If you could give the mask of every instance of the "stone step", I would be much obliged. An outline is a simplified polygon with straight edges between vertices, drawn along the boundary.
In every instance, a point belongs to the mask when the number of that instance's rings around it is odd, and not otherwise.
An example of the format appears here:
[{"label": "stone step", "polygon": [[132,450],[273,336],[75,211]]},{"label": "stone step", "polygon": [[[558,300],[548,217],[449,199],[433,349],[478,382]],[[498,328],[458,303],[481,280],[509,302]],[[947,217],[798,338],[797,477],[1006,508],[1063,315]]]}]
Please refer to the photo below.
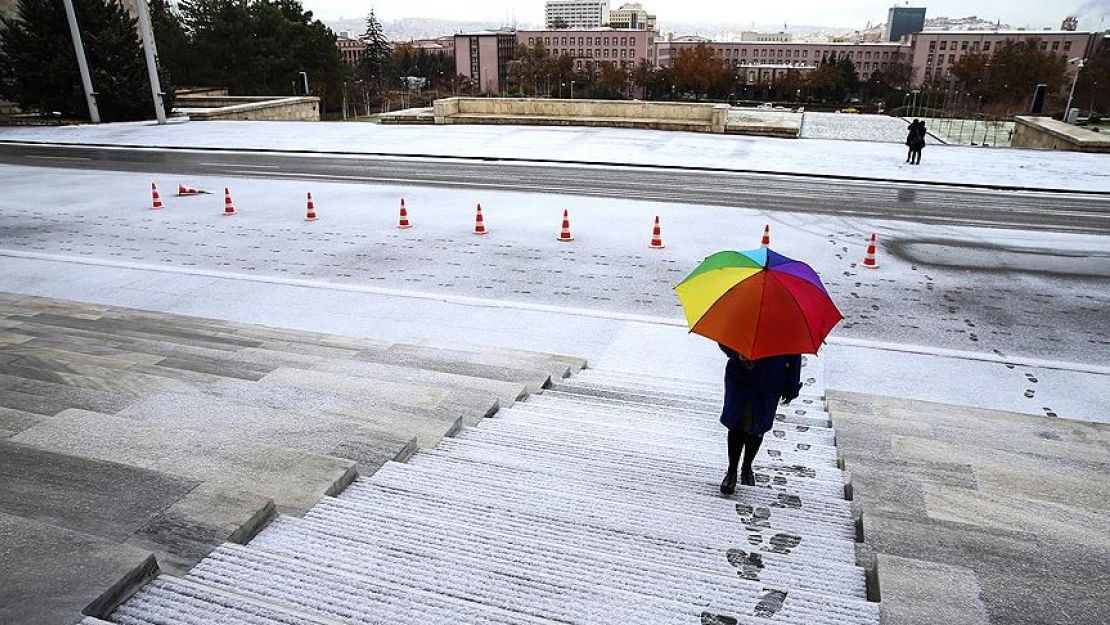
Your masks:
[{"label": "stone step", "polygon": [[[718,423],[710,427],[694,428],[672,418],[645,418],[641,415],[609,415],[602,417],[591,415],[578,410],[561,412],[553,408],[536,409],[523,404],[517,408],[482,426],[509,422],[522,425],[552,428],[581,434],[656,440],[661,438],[673,441],[683,441],[695,444],[717,443],[728,431]],[[768,440],[774,439],[786,443],[806,443],[814,445],[835,446],[835,432],[827,428],[820,429],[776,422],[763,437]]]},{"label": "stone step", "polygon": [[576,553],[599,562],[626,561],[644,571],[671,572],[678,579],[691,579],[699,575],[734,577],[771,584],[782,583],[795,587],[860,599],[866,596],[864,571],[853,564],[810,557],[773,545],[754,546],[739,538],[722,537],[718,544],[708,545],[679,538],[674,540],[613,529],[580,520],[548,518],[538,522],[536,518],[505,508],[482,505],[478,502],[453,502],[449,500],[427,498],[403,490],[380,488],[360,500],[325,498],[305,516],[305,522],[327,528],[334,533],[356,532],[361,537],[378,536],[383,527],[427,526],[423,533],[440,534],[444,527],[458,528],[462,532],[498,540],[507,546],[520,545],[522,550],[530,549],[563,554]]},{"label": "stone step", "polygon": [[202,347],[232,351],[245,347],[260,347],[264,342],[255,340],[236,337],[226,333],[200,328],[183,328],[142,319],[115,319],[104,317],[93,319],[81,318],[76,316],[47,313],[40,313],[31,315],[9,315],[7,319],[82,330],[88,332],[142,339],[148,339]]},{"label": "stone step", "polygon": [[0,440],[0,512],[48,523],[115,542],[123,542],[157,514],[194,489],[200,482],[128,465],[95,460]]},{"label": "stone step", "polygon": [[[779,406],[776,415],[776,420],[810,426],[831,427],[827,414],[823,410],[821,401],[810,398],[800,398],[788,406]],[[613,409],[645,411],[658,414],[659,407],[632,402],[570,394],[555,390],[547,390],[542,394],[530,398],[538,401],[542,399],[571,403],[589,407],[593,406]],[[718,406],[710,410],[697,410],[675,407],[668,407],[666,412],[673,415],[718,419],[722,407]],[[809,404],[802,400],[809,399]]]},{"label": "stone step", "polygon": [[[725,360],[722,356],[720,376],[712,380],[653,375],[644,377],[641,373],[606,368],[602,369],[582,369],[582,378],[632,388],[641,388],[668,387],[673,388],[710,390],[714,388],[721,389],[724,372]],[[806,354],[802,356],[802,379],[804,386],[824,388],[824,366],[820,357]],[[809,384],[805,384],[810,378],[814,379]]]},{"label": "stone step", "polygon": [[[357,422],[323,412],[274,410],[213,395],[160,394],[141,400],[119,412],[117,416],[140,421],[153,426],[191,429],[222,437],[228,440],[263,444],[356,461],[360,472],[370,474],[389,460],[403,461],[416,451],[415,433],[403,414],[395,413],[374,424]],[[447,433],[457,431],[462,425],[460,417],[452,425],[437,419],[433,421],[437,431],[423,432],[425,439],[437,440]]]},{"label": "stone step", "polygon": [[404,554],[378,553],[382,558],[320,565],[251,547],[225,545],[189,573],[188,579],[235,592],[257,601],[306,614],[348,622],[369,623],[478,623],[490,625],[516,623],[540,624],[553,622],[515,610],[509,610],[488,601],[504,585],[522,586],[526,582],[457,567],[448,569],[442,561],[423,562]]},{"label": "stone step", "polygon": [[[486,551],[462,551],[444,543],[446,549],[410,539],[406,533],[391,533],[388,538],[362,535],[360,541],[349,533],[320,532],[321,524],[309,523],[317,532],[300,530],[296,523],[274,525],[250,547],[274,553],[322,569],[342,568],[344,575],[392,582],[533,616],[572,623],[607,623],[614,613],[635,611],[639,620],[654,623],[682,623],[697,619],[704,608],[719,613],[745,615],[748,623],[763,593],[763,583],[721,578],[707,608],[705,586],[686,580],[676,583],[676,576],[650,575],[629,564],[612,569],[595,558],[568,556],[553,549],[525,554],[492,546]],[[788,599],[775,619],[788,623],[802,623],[801,615],[810,618],[822,604],[828,613],[874,612],[874,607],[857,600],[843,600],[790,588]],[[250,570],[259,566],[245,557],[242,565]],[[872,618],[845,622],[872,623]],[[669,592],[662,592],[659,586],[668,587]]]},{"label": "stone step", "polygon": [[413,458],[407,465],[428,472],[430,481],[439,481],[451,478],[464,479],[470,484],[499,490],[499,498],[509,494],[546,499],[550,503],[567,500],[567,505],[584,507],[605,506],[613,511],[626,510],[629,516],[643,516],[676,509],[683,515],[716,521],[725,524],[741,523],[745,528],[757,528],[842,539],[852,541],[856,537],[850,509],[841,505],[824,505],[830,496],[801,491],[771,493],[759,488],[745,488],[732,498],[706,497],[704,493],[691,494],[678,489],[654,492],[601,483],[572,471],[556,474],[548,472],[484,464],[454,458],[446,454],[426,453]]},{"label": "stone step", "polygon": [[218,483],[229,489],[249,490],[273,499],[279,510],[297,515],[309,508],[322,496],[338,492],[357,475],[352,461],[278,447],[229,440],[219,435],[194,429],[171,427],[87,411],[71,409],[26,430],[9,440],[43,449],[140,467],[187,478]]},{"label": "stone step", "polygon": [[[536,496],[474,482],[455,482],[451,488],[442,488],[445,479],[441,474],[418,467],[390,462],[374,475],[352,486],[341,494],[341,499],[366,500],[376,486],[389,487],[460,504],[479,502],[534,519],[541,524],[553,519],[579,523],[587,522],[594,527],[633,534],[719,547],[724,543],[747,542],[767,549],[782,549],[791,553],[849,564],[855,564],[854,542],[817,535],[813,537],[801,536],[794,532],[780,532],[755,526],[746,527],[735,521],[723,522],[685,514],[658,510],[647,512],[634,506],[595,503],[584,508],[580,497]],[[763,496],[760,489],[748,489],[756,492],[745,494],[754,498],[762,495],[764,500],[777,501],[776,497]],[[726,544],[722,551],[736,545]]]},{"label": "stone step", "polygon": [[[443,514],[426,514],[420,509],[401,506],[401,497],[396,505],[371,509],[348,504],[314,514],[303,521],[281,516],[250,544],[260,549],[303,552],[304,556],[342,562],[341,548],[334,545],[336,538],[412,553],[427,551],[464,555],[470,558],[528,562],[531,567],[544,567],[549,560],[571,568],[613,572],[591,580],[598,585],[637,588],[639,592],[670,598],[676,591],[674,585],[701,585],[700,596],[714,596],[713,588],[733,588],[737,574],[744,580],[850,598],[865,599],[864,571],[852,565],[811,561],[769,552],[752,554],[742,545],[712,559],[656,558],[656,552],[634,547],[625,549],[610,542],[589,540],[588,534],[544,533],[542,528],[527,535],[505,528],[483,524],[467,516],[455,520]],[[297,545],[294,536],[309,544]]]},{"label": "stone step", "polygon": [[82,613],[101,615],[154,574],[157,566],[151,552],[95,536],[0,512],[0,610],[0,623],[16,625],[37,624],[73,623],[82,618]]},{"label": "stone step", "polygon": [[515,360],[505,357],[485,357],[465,352],[456,352],[428,347],[397,344],[387,349],[363,350],[353,357],[353,360],[465,375],[480,378],[515,383],[524,384],[528,393],[534,393],[545,387],[551,378],[550,370],[534,363]]},{"label": "stone step", "polygon": [[[460,438],[482,440],[508,445],[518,445],[524,448],[556,451],[579,456],[604,455],[627,458],[630,462],[647,457],[675,457],[703,465],[714,466],[722,464],[726,447],[723,435],[720,446],[705,445],[684,445],[680,442],[631,440],[618,438],[587,437],[548,428],[542,432],[544,437],[540,438],[528,427],[495,427],[491,419],[490,427],[469,428],[458,434]],[[766,456],[793,464],[837,466],[836,448],[802,443],[793,444],[781,442],[777,439],[764,439],[757,456]]]},{"label": "stone step", "polygon": [[[574,470],[597,481],[633,489],[667,490],[653,485],[671,485],[696,494],[712,496],[718,492],[718,486],[725,469],[720,465],[710,467],[691,464],[675,458],[648,459],[634,463],[606,458],[574,456],[565,454],[523,449],[474,440],[453,438],[443,440],[435,451],[450,454],[454,457],[500,466],[532,468],[558,474],[568,470]],[[807,489],[798,482],[814,482],[813,490],[830,493],[831,498],[840,498],[844,491],[844,473],[833,467],[812,467],[771,462],[769,458],[758,456],[753,464],[757,486],[777,492],[800,491]]]},{"label": "stone step", "polygon": [[[591,409],[576,405],[563,405],[547,402],[524,401],[507,410],[499,412],[496,416],[500,418],[512,414],[544,415],[554,423],[559,423],[568,428],[585,427],[597,423],[673,436],[701,437],[718,438],[726,431],[715,416],[706,415],[700,418],[674,416],[666,412],[632,411],[621,409]],[[795,424],[777,420],[772,428],[790,432],[818,434],[830,441],[835,440],[835,431],[831,428]]]},{"label": "stone step", "polygon": [[369,408],[393,408],[426,412],[445,407],[457,412],[467,424],[474,424],[498,410],[497,396],[487,392],[446,388],[440,385],[407,383],[348,376],[329,372],[287,368],[279,368],[262,378],[257,384],[264,385],[302,388],[334,394],[356,397]]},{"label": "stone step", "polygon": [[[543,363],[552,370],[552,377],[556,380],[576,373],[584,369],[587,365],[586,359],[575,356],[556,354],[498,346],[485,345],[453,340],[432,340],[426,339],[420,342],[421,346],[431,346],[436,348],[482,355],[488,357],[510,357],[516,359],[521,358]],[[565,364],[566,372],[561,371]]]},{"label": "stone step", "polygon": [[223,625],[338,625],[345,621],[291,611],[273,603],[255,600],[228,589],[162,575],[150,582],[117,608],[110,616],[111,621],[123,625],[210,625],[216,623]]},{"label": "stone step", "polygon": [[0,373],[48,383],[100,391],[125,394],[137,397],[150,392],[189,392],[195,385],[171,377],[150,375],[127,369],[114,369],[94,366],[39,356],[25,356],[16,361],[0,365]]},{"label": "stone step", "polygon": [[127,394],[83,388],[14,376],[0,374],[0,406],[47,416],[52,416],[70,408],[84,409],[107,413],[114,413],[135,401],[135,397]]},{"label": "stone step", "polygon": [[312,370],[332,372],[347,376],[418,385],[432,385],[457,390],[479,392],[485,394],[492,393],[496,395],[500,406],[504,408],[510,407],[518,400],[527,395],[527,388],[525,384],[517,382],[507,382],[452,373],[448,373],[362,361],[344,361],[328,360],[307,368]]},{"label": "stone step", "polygon": [[[42,421],[44,415],[13,408],[0,407],[0,429],[8,434],[4,438],[14,435]],[[4,391],[0,391],[1,397]]]}]

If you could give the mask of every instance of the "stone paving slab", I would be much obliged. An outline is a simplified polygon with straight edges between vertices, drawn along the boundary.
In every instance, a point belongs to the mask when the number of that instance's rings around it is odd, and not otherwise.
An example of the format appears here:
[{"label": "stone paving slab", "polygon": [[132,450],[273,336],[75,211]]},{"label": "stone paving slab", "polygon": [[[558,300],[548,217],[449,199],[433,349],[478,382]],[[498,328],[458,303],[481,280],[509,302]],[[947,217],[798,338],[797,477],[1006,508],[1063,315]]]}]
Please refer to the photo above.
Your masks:
[{"label": "stone paving slab", "polygon": [[[425,346],[432,346],[438,349],[447,349],[491,356],[498,355],[502,357],[510,357],[517,360],[524,359],[539,363],[546,363],[552,370],[552,376],[556,379],[577,373],[587,367],[587,360],[581,357],[562,354],[552,354],[499,346],[495,347],[462,341],[434,341],[424,340],[419,343]],[[562,373],[562,364],[567,366],[567,373]]]},{"label": "stone paving slab", "polygon": [[16,376],[0,374],[0,405],[7,407],[50,416],[69,408],[78,408],[107,413],[114,413],[133,402],[135,397],[124,394],[53,383]]},{"label": "stone paving slab", "polygon": [[229,440],[219,435],[191,429],[170,427],[81,410],[68,410],[13,437],[11,441],[38,447],[107,461],[123,463],[193,479],[216,482],[230,488],[243,488],[273,498],[279,510],[295,514],[303,513],[321,497],[341,490],[355,475],[354,462],[277,447]]},{"label": "stone paving slab", "polygon": [[0,512],[0,573],[0,623],[25,624],[71,624],[81,621],[83,609],[102,616],[101,610],[109,608],[128,590],[148,579],[156,569],[154,558],[148,551]]},{"label": "stone paving slab", "polygon": [[[414,433],[397,417],[384,421],[397,426],[387,429],[311,411],[270,410],[209,395],[163,394],[141,400],[119,412],[116,416],[139,420],[150,425],[198,430],[210,435],[218,435],[228,440],[264,444],[357,461],[360,472],[371,473],[387,461],[402,460],[415,450]],[[439,423],[445,429],[451,426]]]},{"label": "stone paving slab", "polygon": [[161,570],[170,574],[182,575],[220,544],[225,542],[246,543],[277,513],[273,500],[248,490],[209,483],[202,483],[176,502],[154,515],[126,541],[127,545],[155,552]]},{"label": "stone paving slab", "polygon": [[0,511],[10,514],[119,542],[124,541],[155,515],[194,489],[199,481],[123,464],[94,460],[0,440]]},{"label": "stone paving slab", "polygon": [[496,394],[500,406],[508,408],[527,393],[525,384],[518,382],[507,382],[459,374],[404,367],[371,362],[343,361],[326,361],[309,368],[318,371],[326,371],[352,377],[358,377],[417,385],[430,385],[453,389]]},{"label": "stone paving slab", "polygon": [[[940,623],[958,623],[962,625],[989,625],[990,621],[981,600],[981,589],[976,573],[965,567],[879,554],[877,569],[881,582],[880,592],[884,595],[881,604],[881,622],[885,625],[934,625]],[[938,596],[946,597],[944,601],[935,601]]]},{"label": "stone paving slab", "polygon": [[537,367],[522,367],[519,362],[514,366],[504,359],[499,359],[492,363],[487,359],[476,358],[466,353],[454,353],[422,347],[414,350],[407,346],[395,346],[385,350],[364,350],[355,357],[357,360],[429,370],[508,382],[525,384],[529,393],[539,392],[547,383],[550,378],[550,373]]},{"label": "stone paving slab", "polygon": [[42,420],[43,416],[41,415],[12,408],[0,407],[0,428],[10,433],[9,436],[22,431],[34,425]]}]

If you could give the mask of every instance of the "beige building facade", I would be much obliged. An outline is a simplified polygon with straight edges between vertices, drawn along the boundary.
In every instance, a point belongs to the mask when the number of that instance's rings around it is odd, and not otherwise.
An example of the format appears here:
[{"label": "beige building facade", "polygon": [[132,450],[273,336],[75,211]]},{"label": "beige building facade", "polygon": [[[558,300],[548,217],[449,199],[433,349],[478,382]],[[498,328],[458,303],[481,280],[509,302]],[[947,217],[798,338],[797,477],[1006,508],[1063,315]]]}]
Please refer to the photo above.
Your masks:
[{"label": "beige building facade", "polygon": [[[990,54],[1005,40],[1039,39],[1042,50],[1066,59],[1086,58],[1099,35],[1090,33],[1070,31],[926,31],[909,37],[912,50],[911,62],[914,69],[914,84],[919,85],[929,81],[944,82],[952,79],[950,67],[966,55],[978,53]],[[1069,71],[1074,71],[1073,66],[1069,66]]]}]

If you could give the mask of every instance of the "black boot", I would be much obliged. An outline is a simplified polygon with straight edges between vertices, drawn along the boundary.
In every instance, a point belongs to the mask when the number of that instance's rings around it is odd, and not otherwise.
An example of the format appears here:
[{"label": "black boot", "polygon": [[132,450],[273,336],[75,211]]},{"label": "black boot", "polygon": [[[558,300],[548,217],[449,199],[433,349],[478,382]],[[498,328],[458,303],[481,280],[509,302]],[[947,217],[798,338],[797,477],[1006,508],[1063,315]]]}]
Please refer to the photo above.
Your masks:
[{"label": "black boot", "polygon": [[720,486],[721,493],[725,495],[731,495],[734,493],[737,480],[737,474],[735,470],[728,470]]},{"label": "black boot", "polygon": [[746,468],[742,470],[740,480],[741,485],[746,486],[755,486],[756,484],[755,480],[754,473],[751,468]]}]

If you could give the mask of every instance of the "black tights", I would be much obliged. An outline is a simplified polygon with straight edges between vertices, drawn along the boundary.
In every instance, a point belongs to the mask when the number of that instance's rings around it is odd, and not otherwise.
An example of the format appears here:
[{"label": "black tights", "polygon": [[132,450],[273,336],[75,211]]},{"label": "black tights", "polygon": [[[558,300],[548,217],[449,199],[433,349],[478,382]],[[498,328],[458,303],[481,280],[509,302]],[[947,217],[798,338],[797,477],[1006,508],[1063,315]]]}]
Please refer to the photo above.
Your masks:
[{"label": "black tights", "polygon": [[748,472],[752,471],[752,464],[763,440],[762,435],[757,436],[744,433],[741,427],[735,427],[728,432],[728,457],[729,461],[728,472],[735,473],[740,460],[741,452],[743,452],[743,471]]}]

